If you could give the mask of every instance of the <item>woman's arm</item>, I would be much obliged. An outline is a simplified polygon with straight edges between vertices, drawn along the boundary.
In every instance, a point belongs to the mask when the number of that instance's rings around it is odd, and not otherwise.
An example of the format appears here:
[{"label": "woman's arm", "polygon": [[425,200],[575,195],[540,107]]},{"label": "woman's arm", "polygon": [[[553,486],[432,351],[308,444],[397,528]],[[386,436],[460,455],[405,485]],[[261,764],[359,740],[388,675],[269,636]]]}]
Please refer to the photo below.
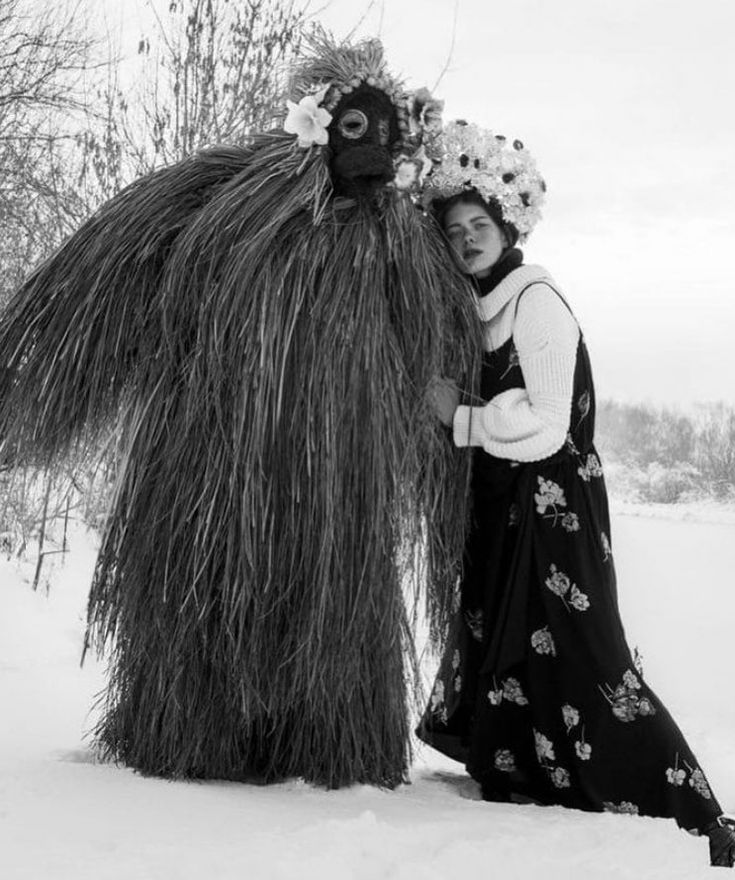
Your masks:
[{"label": "woman's arm", "polygon": [[569,427],[579,329],[574,318],[562,300],[547,284],[537,284],[526,290],[518,303],[513,335],[526,387],[507,390],[498,395],[483,407],[457,406],[453,421],[454,441],[457,446],[482,446],[490,455],[517,461],[535,461],[544,459],[558,450],[564,443]]}]

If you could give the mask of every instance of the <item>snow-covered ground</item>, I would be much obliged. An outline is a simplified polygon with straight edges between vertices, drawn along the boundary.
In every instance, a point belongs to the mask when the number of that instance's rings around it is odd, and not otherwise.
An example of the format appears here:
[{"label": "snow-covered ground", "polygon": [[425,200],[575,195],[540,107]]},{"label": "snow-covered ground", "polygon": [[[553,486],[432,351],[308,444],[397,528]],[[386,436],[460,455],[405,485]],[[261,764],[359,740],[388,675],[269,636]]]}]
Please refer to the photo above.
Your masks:
[{"label": "snow-covered ground", "polygon": [[[391,793],[363,786],[329,793],[295,781],[267,788],[225,783],[182,783],[143,778],[125,768],[95,763],[83,734],[92,724],[91,706],[104,681],[104,667],[91,660],[79,667],[85,600],[94,558],[93,540],[77,531],[68,557],[52,572],[50,593],[31,591],[33,564],[0,561],[0,879],[5,880],[306,880],[403,880],[476,877],[586,880],[711,877],[705,842],[679,831],[673,821],[471,801],[459,795],[465,778],[460,766],[426,749],[418,753],[411,784]],[[613,538],[621,603],[630,642],[640,647],[647,677],[684,730],[725,809],[735,813],[735,691],[732,684],[732,634],[734,619],[735,517],[710,510],[671,508],[666,519],[654,508],[614,506]]]}]

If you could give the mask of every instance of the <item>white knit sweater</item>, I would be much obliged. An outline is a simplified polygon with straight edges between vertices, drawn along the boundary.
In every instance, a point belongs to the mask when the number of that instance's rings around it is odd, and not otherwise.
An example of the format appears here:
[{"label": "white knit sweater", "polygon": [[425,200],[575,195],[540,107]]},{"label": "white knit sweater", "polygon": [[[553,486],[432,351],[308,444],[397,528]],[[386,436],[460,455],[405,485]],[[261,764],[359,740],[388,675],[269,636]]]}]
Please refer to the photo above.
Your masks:
[{"label": "white knit sweater", "polygon": [[457,446],[481,446],[492,456],[522,462],[539,461],[555,453],[564,443],[569,427],[577,346],[580,334],[576,321],[560,297],[544,281],[556,285],[543,267],[528,265],[515,269],[488,294],[478,299],[478,308],[484,324],[484,345],[488,352],[496,350],[513,335],[526,388],[509,389],[495,396],[485,406],[459,406],[455,412],[453,425],[454,441]]}]

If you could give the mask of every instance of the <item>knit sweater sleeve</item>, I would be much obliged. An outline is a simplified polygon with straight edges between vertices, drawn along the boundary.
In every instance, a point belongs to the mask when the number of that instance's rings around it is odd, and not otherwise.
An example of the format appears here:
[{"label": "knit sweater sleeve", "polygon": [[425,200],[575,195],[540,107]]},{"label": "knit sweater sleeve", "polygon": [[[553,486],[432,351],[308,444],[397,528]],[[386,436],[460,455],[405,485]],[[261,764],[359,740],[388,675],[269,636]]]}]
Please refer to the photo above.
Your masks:
[{"label": "knit sweater sleeve", "polygon": [[[454,441],[457,446],[481,446],[492,456],[523,462],[542,460],[556,452],[563,444],[569,429],[579,328],[574,318],[562,300],[547,284],[536,284],[526,290],[517,303],[517,310],[512,333],[526,387],[507,390],[499,394],[482,407],[461,406],[456,410],[453,423]],[[516,308],[516,301],[511,301],[507,308]]]}]

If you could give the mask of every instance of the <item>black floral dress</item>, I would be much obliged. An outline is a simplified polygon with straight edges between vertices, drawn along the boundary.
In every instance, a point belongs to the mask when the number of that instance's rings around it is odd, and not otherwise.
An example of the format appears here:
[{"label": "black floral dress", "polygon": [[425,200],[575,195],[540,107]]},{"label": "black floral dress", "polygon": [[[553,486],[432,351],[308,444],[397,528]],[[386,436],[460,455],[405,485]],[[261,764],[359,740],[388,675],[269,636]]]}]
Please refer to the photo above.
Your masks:
[{"label": "black floral dress", "polygon": [[[425,742],[466,765],[468,772],[481,783],[485,799],[529,798],[539,803],[674,818],[684,829],[699,829],[722,813],[704,775],[678,727],[642,676],[627,645],[618,609],[607,497],[600,461],[593,444],[595,400],[587,349],[580,335],[576,358],[572,412],[566,444],[555,454],[540,462],[518,463],[493,457],[481,449],[474,450],[473,515],[452,629],[431,697],[416,733]],[[485,401],[508,389],[525,386],[512,338],[484,359],[481,394]]]}]

